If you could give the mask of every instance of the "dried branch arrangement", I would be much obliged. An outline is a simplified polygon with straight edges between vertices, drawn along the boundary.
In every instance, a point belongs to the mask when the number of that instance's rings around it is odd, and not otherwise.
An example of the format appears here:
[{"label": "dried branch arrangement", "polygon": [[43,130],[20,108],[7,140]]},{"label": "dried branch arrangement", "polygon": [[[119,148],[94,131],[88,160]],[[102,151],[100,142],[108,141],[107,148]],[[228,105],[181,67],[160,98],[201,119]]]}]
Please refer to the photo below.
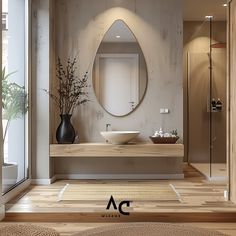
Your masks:
[{"label": "dried branch arrangement", "polygon": [[74,110],[76,107],[89,101],[88,97],[88,93],[86,92],[88,76],[88,72],[86,72],[84,76],[80,79],[75,73],[77,69],[76,65],[77,59],[75,58],[72,60],[68,59],[66,67],[63,66],[61,62],[60,58],[58,58],[57,66],[56,70],[57,72],[56,76],[58,80],[57,94],[56,95],[47,90],[45,90],[54,101],[57,105],[60,111],[60,114],[72,114]]}]

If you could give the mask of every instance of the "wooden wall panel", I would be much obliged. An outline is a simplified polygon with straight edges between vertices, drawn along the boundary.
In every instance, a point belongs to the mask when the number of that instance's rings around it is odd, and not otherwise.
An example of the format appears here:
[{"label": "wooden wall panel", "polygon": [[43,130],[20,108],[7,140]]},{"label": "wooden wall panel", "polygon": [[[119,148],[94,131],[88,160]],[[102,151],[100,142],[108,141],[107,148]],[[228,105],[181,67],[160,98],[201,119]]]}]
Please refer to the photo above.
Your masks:
[{"label": "wooden wall panel", "polygon": [[230,99],[230,120],[229,124],[230,136],[230,142],[229,146],[230,146],[229,152],[230,156],[230,166],[229,170],[230,178],[230,200],[236,203],[236,0],[232,0],[230,3],[230,9],[229,13],[230,23],[230,36],[229,34],[230,40],[229,52],[230,56],[230,67],[229,71],[230,75],[229,85]]}]

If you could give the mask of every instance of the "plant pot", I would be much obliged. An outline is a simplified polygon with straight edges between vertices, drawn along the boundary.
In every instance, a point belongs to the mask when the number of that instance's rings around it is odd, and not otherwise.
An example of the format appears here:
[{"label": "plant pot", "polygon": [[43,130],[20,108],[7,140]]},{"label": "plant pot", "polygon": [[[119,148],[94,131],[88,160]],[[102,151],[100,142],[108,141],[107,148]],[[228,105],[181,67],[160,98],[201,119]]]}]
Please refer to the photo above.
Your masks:
[{"label": "plant pot", "polygon": [[58,143],[61,144],[73,144],[75,139],[75,132],[74,128],[71,123],[71,116],[73,115],[68,114],[64,114],[59,116],[61,117],[61,122],[57,129],[56,134],[56,138]]},{"label": "plant pot", "polygon": [[4,163],[2,167],[2,192],[5,193],[6,191],[17,183],[18,171],[18,165],[15,163]]}]

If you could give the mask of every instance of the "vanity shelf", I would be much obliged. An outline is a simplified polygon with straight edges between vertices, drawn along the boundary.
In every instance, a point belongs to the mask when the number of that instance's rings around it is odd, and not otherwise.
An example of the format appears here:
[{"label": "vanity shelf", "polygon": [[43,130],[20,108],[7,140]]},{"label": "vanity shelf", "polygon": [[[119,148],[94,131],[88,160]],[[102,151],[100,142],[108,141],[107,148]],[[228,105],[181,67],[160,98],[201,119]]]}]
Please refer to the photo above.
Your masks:
[{"label": "vanity shelf", "polygon": [[54,159],[55,165],[64,166],[68,171],[66,170],[62,173],[56,173],[57,177],[64,179],[71,178],[71,174],[77,174],[72,178],[81,179],[184,179],[183,168],[184,145],[180,144],[155,144],[148,142],[150,143],[131,143],[124,145],[116,145],[104,143],[87,143],[63,145],[61,144],[50,144],[50,157]]},{"label": "vanity shelf", "polygon": [[70,145],[64,144],[65,145],[59,144],[50,144],[50,157],[54,158],[61,157],[135,157],[133,158],[140,157],[149,157],[153,158],[158,157],[158,158],[163,157],[183,158],[184,154],[184,146],[181,144],[163,144],[141,143],[134,143],[123,145],[115,145],[104,143],[83,143],[79,144],[68,144]]}]

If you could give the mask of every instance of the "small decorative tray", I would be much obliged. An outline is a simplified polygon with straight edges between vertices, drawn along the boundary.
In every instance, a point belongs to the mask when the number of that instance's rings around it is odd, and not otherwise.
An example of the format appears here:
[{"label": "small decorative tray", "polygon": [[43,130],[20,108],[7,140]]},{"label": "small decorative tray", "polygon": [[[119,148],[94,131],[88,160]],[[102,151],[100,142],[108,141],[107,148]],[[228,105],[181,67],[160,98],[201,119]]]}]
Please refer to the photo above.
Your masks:
[{"label": "small decorative tray", "polygon": [[176,137],[154,137],[150,136],[149,138],[151,139],[154,144],[175,144],[179,138],[178,136]]}]

